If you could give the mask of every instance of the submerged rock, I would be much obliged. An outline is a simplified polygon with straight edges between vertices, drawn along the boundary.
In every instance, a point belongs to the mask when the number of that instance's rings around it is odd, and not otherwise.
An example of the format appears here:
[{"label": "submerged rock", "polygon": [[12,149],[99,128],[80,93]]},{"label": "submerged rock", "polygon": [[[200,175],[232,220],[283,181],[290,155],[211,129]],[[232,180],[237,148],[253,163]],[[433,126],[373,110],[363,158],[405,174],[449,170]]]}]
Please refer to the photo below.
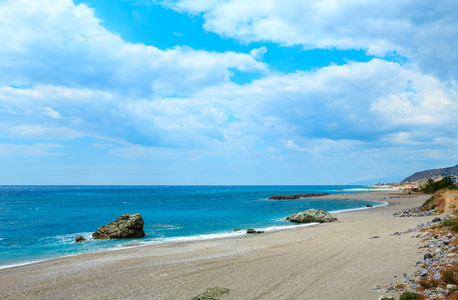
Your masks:
[{"label": "submerged rock", "polygon": [[145,236],[143,229],[144,222],[140,214],[123,214],[114,221],[104,226],[99,227],[91,236],[95,239],[119,239],[140,238]]},{"label": "submerged rock", "polygon": [[75,239],[75,243],[79,243],[88,241],[87,239],[82,236],[77,236]]},{"label": "submerged rock", "polygon": [[324,210],[320,209],[309,209],[309,210],[291,215],[286,218],[287,221],[299,223],[317,223],[332,222],[337,220],[337,218],[333,216],[328,212]]}]

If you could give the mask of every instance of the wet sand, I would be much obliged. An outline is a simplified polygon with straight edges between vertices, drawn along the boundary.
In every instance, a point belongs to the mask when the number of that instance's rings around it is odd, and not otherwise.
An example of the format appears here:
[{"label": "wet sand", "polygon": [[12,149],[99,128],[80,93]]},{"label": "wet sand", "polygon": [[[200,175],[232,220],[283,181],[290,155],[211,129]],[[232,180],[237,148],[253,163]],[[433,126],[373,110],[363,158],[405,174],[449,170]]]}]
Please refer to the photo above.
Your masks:
[{"label": "wet sand", "polygon": [[[413,263],[421,254],[416,246],[417,240],[407,235],[393,236],[388,234],[414,227],[420,223],[428,222],[434,217],[410,218],[393,218],[393,212],[421,205],[430,196],[417,196],[388,193],[341,194],[341,198],[332,195],[319,198],[376,200],[389,201],[390,206],[336,214],[339,221],[315,226],[224,239],[157,245],[70,257],[0,270],[0,299],[190,299],[208,287],[219,286],[230,288],[230,293],[221,299],[376,299],[383,295],[371,288],[377,284],[391,282],[396,274],[400,278],[404,272],[414,273]],[[381,238],[370,239],[373,235]]]}]

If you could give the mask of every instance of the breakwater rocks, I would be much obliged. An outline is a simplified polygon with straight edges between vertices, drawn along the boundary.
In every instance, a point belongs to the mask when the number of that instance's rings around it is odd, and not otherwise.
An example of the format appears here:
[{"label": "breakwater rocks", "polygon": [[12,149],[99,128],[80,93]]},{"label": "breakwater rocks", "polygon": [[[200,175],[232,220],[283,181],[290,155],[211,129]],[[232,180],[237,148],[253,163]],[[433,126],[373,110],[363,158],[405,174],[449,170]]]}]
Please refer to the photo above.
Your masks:
[{"label": "breakwater rocks", "polygon": [[415,208],[402,210],[393,214],[394,217],[419,217],[432,216],[437,214],[437,213],[431,210],[432,211],[423,211],[425,210],[421,207],[417,207]]},{"label": "breakwater rocks", "polygon": [[119,239],[140,238],[145,236],[143,229],[144,222],[140,214],[123,214],[114,221],[104,226],[99,227],[96,232],[92,234],[93,239]]},{"label": "breakwater rocks", "polygon": [[320,209],[309,209],[309,210],[291,215],[286,218],[287,221],[299,223],[317,223],[332,222],[337,220],[337,218],[333,216],[328,212],[324,210]]},{"label": "breakwater rocks", "polygon": [[313,197],[317,197],[331,195],[328,193],[312,193],[310,194],[303,194],[285,195],[281,195],[273,196],[268,199],[272,200],[291,200],[303,198]]},{"label": "breakwater rocks", "polygon": [[456,232],[451,231],[449,226],[457,221],[455,215],[447,215],[442,217],[436,217],[430,222],[418,224],[415,228],[409,229],[403,232],[396,232],[392,234],[397,236],[408,235],[412,238],[419,239],[418,247],[421,252],[421,256],[416,259],[413,265],[416,269],[414,273],[409,275],[405,272],[402,276],[394,276],[393,282],[374,286],[373,289],[385,293],[379,299],[391,297],[408,293],[414,293],[423,299],[458,299],[457,287],[458,279],[458,253],[458,240]]}]

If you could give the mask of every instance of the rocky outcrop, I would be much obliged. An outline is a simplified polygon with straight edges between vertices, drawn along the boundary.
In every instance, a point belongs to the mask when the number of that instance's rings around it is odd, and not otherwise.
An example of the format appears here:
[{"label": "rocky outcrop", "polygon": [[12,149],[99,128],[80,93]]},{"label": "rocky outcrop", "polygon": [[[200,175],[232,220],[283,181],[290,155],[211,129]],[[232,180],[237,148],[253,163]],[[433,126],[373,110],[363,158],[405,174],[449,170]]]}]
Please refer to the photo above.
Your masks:
[{"label": "rocky outcrop", "polygon": [[333,216],[328,212],[324,210],[320,209],[309,209],[309,210],[288,216],[286,219],[287,221],[299,223],[317,223],[332,222],[337,220],[337,218]]},{"label": "rocky outcrop", "polygon": [[87,239],[82,236],[77,236],[75,239],[75,243],[79,243],[88,241]]},{"label": "rocky outcrop", "polygon": [[285,195],[281,195],[273,196],[268,199],[272,200],[291,200],[303,198],[314,197],[318,197],[322,196],[331,195],[328,193],[313,193],[309,194],[303,194]]},{"label": "rocky outcrop", "polygon": [[99,227],[92,235],[93,239],[119,239],[140,238],[145,236],[143,229],[144,222],[142,216],[139,214],[123,214],[114,221],[104,226]]}]

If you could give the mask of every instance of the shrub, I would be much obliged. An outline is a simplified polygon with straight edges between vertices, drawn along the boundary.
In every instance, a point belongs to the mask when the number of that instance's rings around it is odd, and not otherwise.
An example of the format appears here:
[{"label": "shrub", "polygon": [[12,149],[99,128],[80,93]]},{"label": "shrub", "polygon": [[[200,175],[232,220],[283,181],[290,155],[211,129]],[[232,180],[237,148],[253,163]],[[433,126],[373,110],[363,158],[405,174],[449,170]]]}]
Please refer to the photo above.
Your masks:
[{"label": "shrub", "polygon": [[441,273],[443,277],[443,281],[447,283],[448,284],[456,284],[457,282],[455,278],[455,273],[453,269],[452,268],[448,268],[448,269],[441,271]]},{"label": "shrub", "polygon": [[447,176],[438,181],[434,181],[430,178],[422,189],[423,192],[429,194],[434,193],[439,190],[445,188],[453,187],[454,185],[452,180],[450,176]]},{"label": "shrub", "polygon": [[420,299],[420,294],[415,293],[411,292],[407,292],[401,295],[400,300],[405,300],[416,299]]},{"label": "shrub", "polygon": [[420,286],[421,286],[426,289],[429,289],[433,287],[437,287],[439,282],[433,279],[429,280],[426,278],[422,278],[419,282]]},{"label": "shrub", "polygon": [[230,290],[226,288],[222,287],[211,287],[213,288],[208,288],[203,292],[196,296],[191,299],[194,300],[216,300],[220,298],[223,294],[225,294],[229,293]]},{"label": "shrub", "polygon": [[444,226],[452,226],[456,224],[458,220],[456,219],[446,219],[448,220],[444,220],[442,224]]},{"label": "shrub", "polygon": [[458,232],[458,223],[455,223],[451,228],[452,231],[457,232]]}]

